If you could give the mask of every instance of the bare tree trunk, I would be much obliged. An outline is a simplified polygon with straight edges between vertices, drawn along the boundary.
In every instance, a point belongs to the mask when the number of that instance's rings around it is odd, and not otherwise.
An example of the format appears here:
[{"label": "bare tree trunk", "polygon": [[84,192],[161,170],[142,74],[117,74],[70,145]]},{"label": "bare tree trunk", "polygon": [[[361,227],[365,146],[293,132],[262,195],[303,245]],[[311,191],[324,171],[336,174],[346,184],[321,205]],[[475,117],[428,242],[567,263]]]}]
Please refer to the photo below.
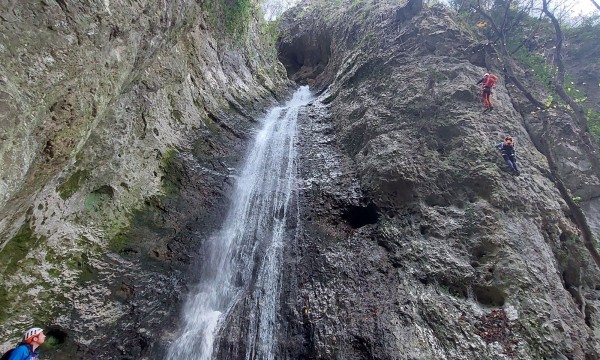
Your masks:
[{"label": "bare tree trunk", "polygon": [[557,92],[563,101],[569,105],[573,111],[573,114],[580,127],[579,134],[580,138],[588,153],[588,158],[591,162],[594,173],[599,180],[600,178],[600,159],[596,154],[594,141],[591,137],[589,131],[586,113],[582,106],[577,103],[568,95],[564,89],[565,66],[562,60],[562,48],[564,37],[560,24],[552,12],[548,8],[548,0],[543,0],[543,11],[551,21],[555,29],[556,41],[554,61],[557,69],[554,84]]},{"label": "bare tree trunk", "polygon": [[526,43],[528,41],[533,38],[533,37],[535,34],[539,29],[542,22],[541,21],[543,14],[541,11],[540,16],[538,19],[538,22],[536,26],[530,33],[527,37],[527,38],[522,41],[517,48],[512,51],[511,54],[512,55],[518,52],[518,50],[522,48]]},{"label": "bare tree trunk", "polygon": [[505,32],[498,28],[492,17],[484,11],[481,5],[481,0],[478,0],[478,6],[474,9],[488,21],[497,38],[501,39],[499,44],[500,50],[501,61],[504,65],[507,78],[511,80],[515,85],[533,105],[540,109],[546,108],[546,106],[540,101],[535,98],[526,88],[517,77],[514,72],[511,60],[512,58],[506,47]]},{"label": "bare tree trunk", "polygon": [[556,41],[554,62],[555,62],[557,69],[555,77],[555,85],[557,92],[563,101],[571,107],[580,126],[584,131],[588,132],[588,125],[584,109],[569,96],[564,89],[565,67],[562,58],[562,48],[564,37],[559,23],[553,13],[548,10],[548,0],[543,0],[543,11],[550,19],[555,29]]},{"label": "bare tree trunk", "polygon": [[[582,233],[583,242],[598,267],[600,267],[600,255],[596,248],[593,233],[581,208],[572,198],[570,191],[563,182],[558,169],[557,163],[553,155],[551,145],[546,138],[542,137],[536,147],[545,156],[548,161],[552,177],[562,197],[568,205],[573,215],[574,221]],[[543,0],[544,13],[551,18],[557,34],[557,42],[555,59],[558,69],[557,74],[556,87],[562,99],[571,106],[576,114],[579,109],[581,117],[577,116],[575,120],[586,125],[581,127],[578,134],[588,152],[588,157],[592,164],[593,172],[600,180],[600,162],[594,151],[594,147],[587,131],[587,121],[583,109],[568,96],[563,88],[564,78],[564,66],[562,62],[561,53],[563,35],[557,20],[547,9],[547,0]],[[501,40],[499,44],[501,60],[504,64],[507,77],[513,82],[532,104],[541,109],[547,109],[545,105],[536,99],[515,76],[512,64],[512,58],[506,47],[504,28],[498,28],[492,17],[485,12],[481,5],[481,0],[478,0],[478,6],[474,9],[489,22],[496,36]],[[544,127],[548,126],[548,122],[544,120]],[[525,125],[529,133],[527,124]]]}]

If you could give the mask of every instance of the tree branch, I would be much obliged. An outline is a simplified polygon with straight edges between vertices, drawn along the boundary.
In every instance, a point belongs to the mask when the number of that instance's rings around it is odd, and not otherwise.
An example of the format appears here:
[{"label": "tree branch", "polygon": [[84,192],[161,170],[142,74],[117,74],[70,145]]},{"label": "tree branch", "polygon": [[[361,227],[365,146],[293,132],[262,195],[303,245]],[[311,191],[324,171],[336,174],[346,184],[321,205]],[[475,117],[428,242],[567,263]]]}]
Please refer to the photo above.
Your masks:
[{"label": "tree branch", "polygon": [[600,10],[600,6],[595,0],[591,0],[591,1],[595,6],[598,10]]},{"label": "tree branch", "polygon": [[473,9],[489,22],[495,35],[500,39],[500,52],[501,60],[505,67],[505,71],[508,79],[510,79],[515,85],[533,105],[540,109],[545,109],[546,105],[536,99],[519,80],[515,74],[510,60],[512,59],[506,47],[505,37],[501,31],[499,30],[492,17],[484,11],[481,5],[481,0],[477,0],[477,6]]},{"label": "tree branch", "polygon": [[529,35],[521,42],[517,48],[510,53],[512,55],[516,53],[520,48],[524,46],[527,41],[533,37],[535,33],[539,30],[540,27],[542,22],[541,21],[543,14],[543,12],[540,12],[540,15],[538,19],[538,23],[536,25],[531,31]]},{"label": "tree branch", "polygon": [[555,85],[557,92],[563,101],[567,103],[575,113],[575,116],[582,130],[586,132],[588,131],[588,125],[584,109],[569,96],[564,89],[565,67],[562,58],[562,47],[564,39],[564,36],[561,29],[560,24],[552,12],[548,8],[548,0],[542,0],[544,14],[551,20],[554,28],[556,37],[554,61],[557,69],[555,76]]}]

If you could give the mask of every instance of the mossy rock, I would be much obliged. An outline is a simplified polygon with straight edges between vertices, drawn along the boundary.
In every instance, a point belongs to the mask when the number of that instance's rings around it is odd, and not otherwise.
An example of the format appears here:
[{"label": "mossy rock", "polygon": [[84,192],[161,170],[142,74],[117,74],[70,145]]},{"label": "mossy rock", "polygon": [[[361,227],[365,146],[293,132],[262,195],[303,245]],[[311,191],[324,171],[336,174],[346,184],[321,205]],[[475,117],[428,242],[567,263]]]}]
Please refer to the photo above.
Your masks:
[{"label": "mossy rock", "polygon": [[2,268],[2,272],[4,275],[13,274],[18,267],[18,263],[23,260],[35,245],[40,242],[45,240],[45,238],[36,236],[28,223],[26,221],[21,227],[15,236],[9,240],[2,250],[0,252],[0,265]]},{"label": "mossy rock", "polygon": [[57,187],[56,190],[59,194],[62,199],[66,200],[78,191],[86,178],[88,178],[89,174],[88,170],[78,170],[73,174],[71,175],[67,181]]},{"label": "mossy rock", "polygon": [[110,185],[105,185],[88,194],[84,200],[84,210],[92,212],[96,212],[101,210],[107,202],[111,201],[114,197],[114,190]]}]

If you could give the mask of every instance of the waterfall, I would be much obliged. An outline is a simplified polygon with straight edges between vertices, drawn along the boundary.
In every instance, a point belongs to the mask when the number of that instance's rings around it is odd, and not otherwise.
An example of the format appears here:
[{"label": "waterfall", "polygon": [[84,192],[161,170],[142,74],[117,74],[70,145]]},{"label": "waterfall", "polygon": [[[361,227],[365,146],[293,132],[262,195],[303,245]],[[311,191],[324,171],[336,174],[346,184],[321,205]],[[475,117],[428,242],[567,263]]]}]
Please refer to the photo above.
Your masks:
[{"label": "waterfall", "polygon": [[200,360],[212,360],[216,336],[227,320],[227,315],[242,298],[249,299],[254,305],[248,324],[246,359],[274,359],[274,345],[280,286],[280,268],[286,228],[291,225],[289,221],[297,221],[297,211],[291,207],[295,195],[296,167],[296,125],[299,108],[307,104],[312,99],[307,86],[297,90],[293,97],[285,106],[272,109],[262,120],[263,127],[257,134],[234,190],[231,207],[220,230],[211,236],[203,245],[204,262],[201,268],[201,281],[194,293],[190,295],[183,312],[183,326],[177,338],[168,349],[167,359]]}]

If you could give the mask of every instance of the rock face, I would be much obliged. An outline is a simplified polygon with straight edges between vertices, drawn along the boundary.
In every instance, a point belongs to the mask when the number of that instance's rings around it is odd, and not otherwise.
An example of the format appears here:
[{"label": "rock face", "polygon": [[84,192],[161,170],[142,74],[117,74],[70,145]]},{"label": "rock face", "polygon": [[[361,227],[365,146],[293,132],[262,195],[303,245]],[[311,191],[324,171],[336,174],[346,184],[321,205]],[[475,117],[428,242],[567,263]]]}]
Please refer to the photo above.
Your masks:
[{"label": "rock face", "polygon": [[62,346],[44,351],[53,358],[159,358],[158,344],[170,341],[172,321],[187,283],[195,280],[188,272],[203,236],[212,230],[225,209],[234,171],[257,114],[289,91],[284,69],[275,58],[271,39],[250,8],[231,8],[219,1],[121,1],[60,0],[31,2],[5,1],[0,7],[0,68],[0,170],[0,351],[14,344],[22,330],[34,325],[49,328],[54,342]]},{"label": "rock face", "polygon": [[[420,0],[344,2],[344,7],[331,2],[315,2],[297,7],[282,19],[283,35],[279,41],[280,57],[291,79],[309,84],[322,95],[302,117],[301,212],[303,235],[289,247],[282,302],[285,333],[281,337],[279,358],[298,359],[594,359],[600,357],[600,265],[594,261],[599,216],[592,199],[600,196],[598,174],[594,167],[595,154],[579,141],[577,124],[567,113],[536,111],[512,84],[506,84],[496,54],[442,8],[424,8]],[[483,115],[476,81],[488,70],[502,75],[493,95],[494,111]],[[507,133],[515,137],[522,175],[512,176],[495,147]]]},{"label": "rock face", "polygon": [[[600,359],[600,258],[596,250],[600,224],[599,162],[592,143],[581,142],[581,130],[567,112],[537,110],[502,76],[493,95],[495,111],[482,115],[477,81],[483,72],[502,73],[496,53],[441,7],[425,8],[420,0],[312,1],[297,7],[282,20],[278,53],[290,79],[310,85],[321,97],[301,112],[299,211],[298,235],[286,247],[276,359]],[[161,358],[177,324],[177,311],[189,284],[195,284],[197,249],[223,218],[236,169],[258,113],[288,92],[289,84],[264,31],[245,1],[60,0],[31,2],[10,0],[0,5],[0,237],[0,351],[15,343],[21,330],[34,325],[47,327],[55,347],[44,350],[51,359],[116,359]],[[247,304],[219,337],[219,358],[235,358],[247,353],[243,348],[252,307]],[[514,178],[494,147],[506,133],[515,136],[522,175]]]}]

